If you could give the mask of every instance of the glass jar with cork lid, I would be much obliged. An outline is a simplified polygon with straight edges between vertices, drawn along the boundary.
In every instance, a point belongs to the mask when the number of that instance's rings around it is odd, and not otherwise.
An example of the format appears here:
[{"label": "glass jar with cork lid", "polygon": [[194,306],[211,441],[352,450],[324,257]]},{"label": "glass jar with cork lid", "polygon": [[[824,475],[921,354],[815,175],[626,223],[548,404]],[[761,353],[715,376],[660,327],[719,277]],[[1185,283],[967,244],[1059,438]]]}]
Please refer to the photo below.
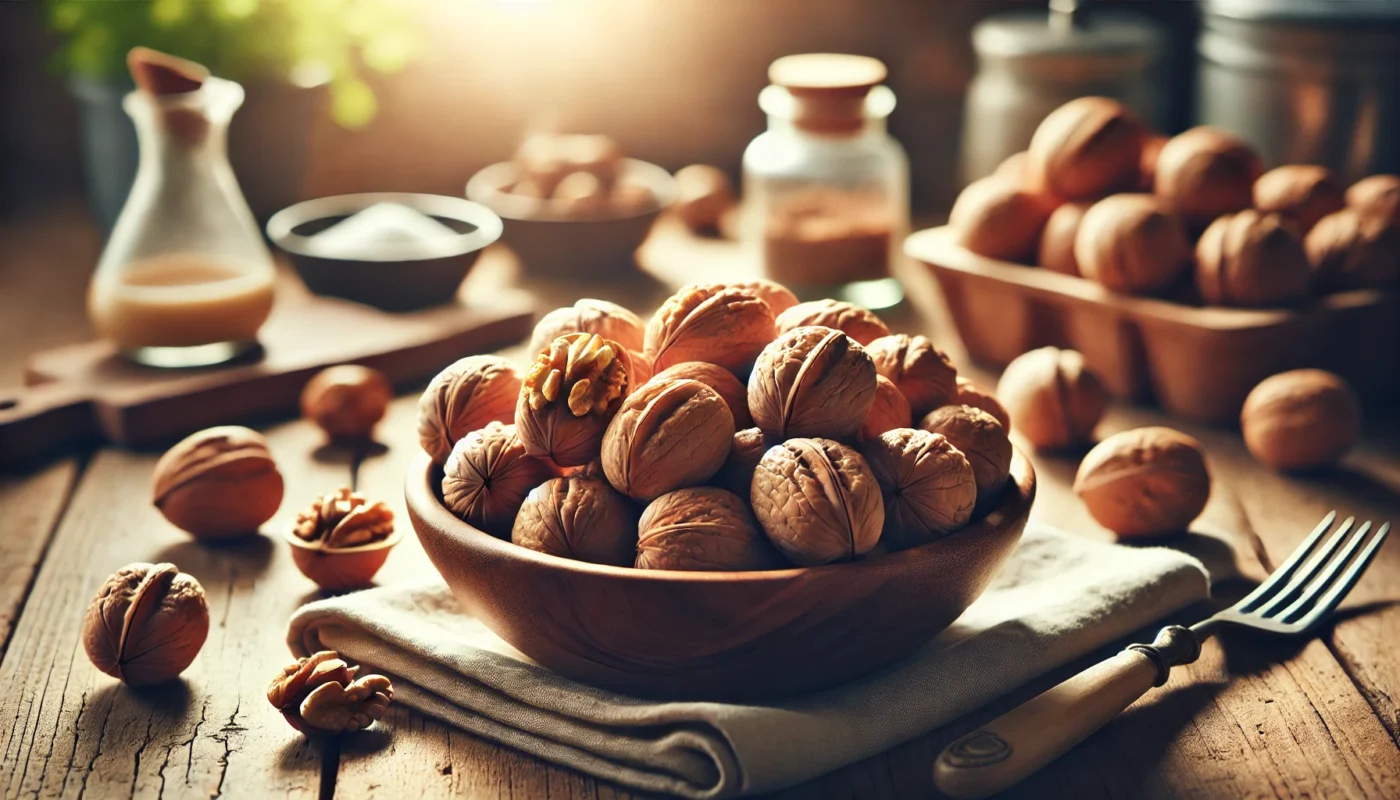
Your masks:
[{"label": "glass jar with cork lid", "polygon": [[878,59],[845,54],[801,54],[778,59],[769,68],[770,85],[760,93],[759,104],[768,116],[768,130],[752,141],[744,153],[745,237],[757,249],[764,275],[790,287],[803,299],[833,297],[876,310],[900,303],[904,294],[891,269],[908,226],[908,160],[901,146],[886,132],[886,118],[896,105],[893,92],[883,84],[887,70]]}]

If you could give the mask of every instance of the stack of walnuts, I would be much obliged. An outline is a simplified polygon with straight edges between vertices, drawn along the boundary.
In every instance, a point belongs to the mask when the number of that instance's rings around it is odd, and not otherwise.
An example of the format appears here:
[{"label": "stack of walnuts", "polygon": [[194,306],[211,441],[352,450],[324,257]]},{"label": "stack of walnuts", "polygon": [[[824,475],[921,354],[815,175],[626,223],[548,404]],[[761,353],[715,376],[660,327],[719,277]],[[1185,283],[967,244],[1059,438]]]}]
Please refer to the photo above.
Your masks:
[{"label": "stack of walnuts", "polygon": [[582,300],[544,316],[531,339],[533,362],[522,374],[500,356],[477,356],[460,360],[431,381],[419,404],[421,446],[443,467],[442,500],[460,518],[479,529],[535,551],[602,564],[673,570],[751,570],[840,562],[926,543],[956,531],[994,504],[1008,481],[1012,453],[1005,412],[991,395],[960,379],[948,358],[923,336],[892,335],[880,319],[865,309],[831,300],[802,303],[785,287],[763,279],[743,284],[690,284],[666,301],[646,325],[629,310],[604,301]]}]

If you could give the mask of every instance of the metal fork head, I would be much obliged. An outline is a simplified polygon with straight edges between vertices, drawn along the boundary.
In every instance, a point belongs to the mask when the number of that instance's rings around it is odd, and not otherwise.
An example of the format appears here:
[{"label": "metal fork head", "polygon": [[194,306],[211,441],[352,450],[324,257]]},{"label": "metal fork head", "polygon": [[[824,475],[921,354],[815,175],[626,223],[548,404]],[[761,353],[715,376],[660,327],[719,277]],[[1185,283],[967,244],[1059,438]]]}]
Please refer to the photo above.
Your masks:
[{"label": "metal fork head", "polygon": [[1384,523],[1372,534],[1372,523],[1368,521],[1356,527],[1354,518],[1349,517],[1333,530],[1337,515],[1335,511],[1329,513],[1287,559],[1259,586],[1235,605],[1192,627],[1201,636],[1209,635],[1217,623],[1228,622],[1280,634],[1301,634],[1313,628],[1335,609],[1358,581],[1375,556],[1389,533],[1390,523]]}]

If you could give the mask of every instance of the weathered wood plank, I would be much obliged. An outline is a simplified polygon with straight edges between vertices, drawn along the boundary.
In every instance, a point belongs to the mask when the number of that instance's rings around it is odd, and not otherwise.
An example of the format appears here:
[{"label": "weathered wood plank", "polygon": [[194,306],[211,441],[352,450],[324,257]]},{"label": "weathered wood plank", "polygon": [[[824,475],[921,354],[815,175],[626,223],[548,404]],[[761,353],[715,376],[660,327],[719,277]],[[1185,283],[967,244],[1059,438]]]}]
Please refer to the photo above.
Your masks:
[{"label": "weathered wood plank", "polygon": [[0,658],[4,655],[16,620],[32,585],[33,579],[54,529],[66,506],[80,470],[80,463],[74,458],[65,458],[24,474],[0,475],[0,520],[4,520],[0,537]]}]

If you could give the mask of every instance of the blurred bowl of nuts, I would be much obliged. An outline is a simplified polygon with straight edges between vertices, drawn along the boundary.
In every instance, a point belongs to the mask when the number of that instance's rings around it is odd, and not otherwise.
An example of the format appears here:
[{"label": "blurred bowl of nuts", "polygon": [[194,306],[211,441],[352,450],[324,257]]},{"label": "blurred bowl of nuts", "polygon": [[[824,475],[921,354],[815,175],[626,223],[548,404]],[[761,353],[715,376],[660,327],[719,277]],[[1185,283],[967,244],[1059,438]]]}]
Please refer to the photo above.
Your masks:
[{"label": "blurred bowl of nuts", "polygon": [[626,276],[635,272],[634,252],[646,238],[656,217],[676,200],[676,181],[665,169],[647,162],[624,157],[618,144],[607,136],[572,134],[533,134],[521,144],[512,160],[487,166],[475,174],[466,184],[466,197],[495,211],[505,222],[503,240],[513,250],[529,274],[559,278],[598,278]]},{"label": "blurred bowl of nuts", "polygon": [[[779,325],[763,286],[695,283],[664,302],[643,332],[636,316],[591,300],[541,320],[531,365],[512,365],[523,376],[513,419],[476,410],[468,398],[452,415],[479,420],[475,430],[460,433],[444,463],[433,440],[409,467],[405,492],[409,517],[425,550],[466,611],[536,662],[578,681],[652,696],[758,701],[820,689],[866,674],[910,653],[948,626],[979,596],[1018,544],[1035,495],[1035,471],[994,415],[960,403],[955,366],[927,338],[905,337],[864,345],[825,318],[793,327]],[[947,409],[918,424],[903,393],[916,390],[918,407]],[[575,313],[597,305],[609,314]],[[429,416],[442,404],[424,403]]]}]

